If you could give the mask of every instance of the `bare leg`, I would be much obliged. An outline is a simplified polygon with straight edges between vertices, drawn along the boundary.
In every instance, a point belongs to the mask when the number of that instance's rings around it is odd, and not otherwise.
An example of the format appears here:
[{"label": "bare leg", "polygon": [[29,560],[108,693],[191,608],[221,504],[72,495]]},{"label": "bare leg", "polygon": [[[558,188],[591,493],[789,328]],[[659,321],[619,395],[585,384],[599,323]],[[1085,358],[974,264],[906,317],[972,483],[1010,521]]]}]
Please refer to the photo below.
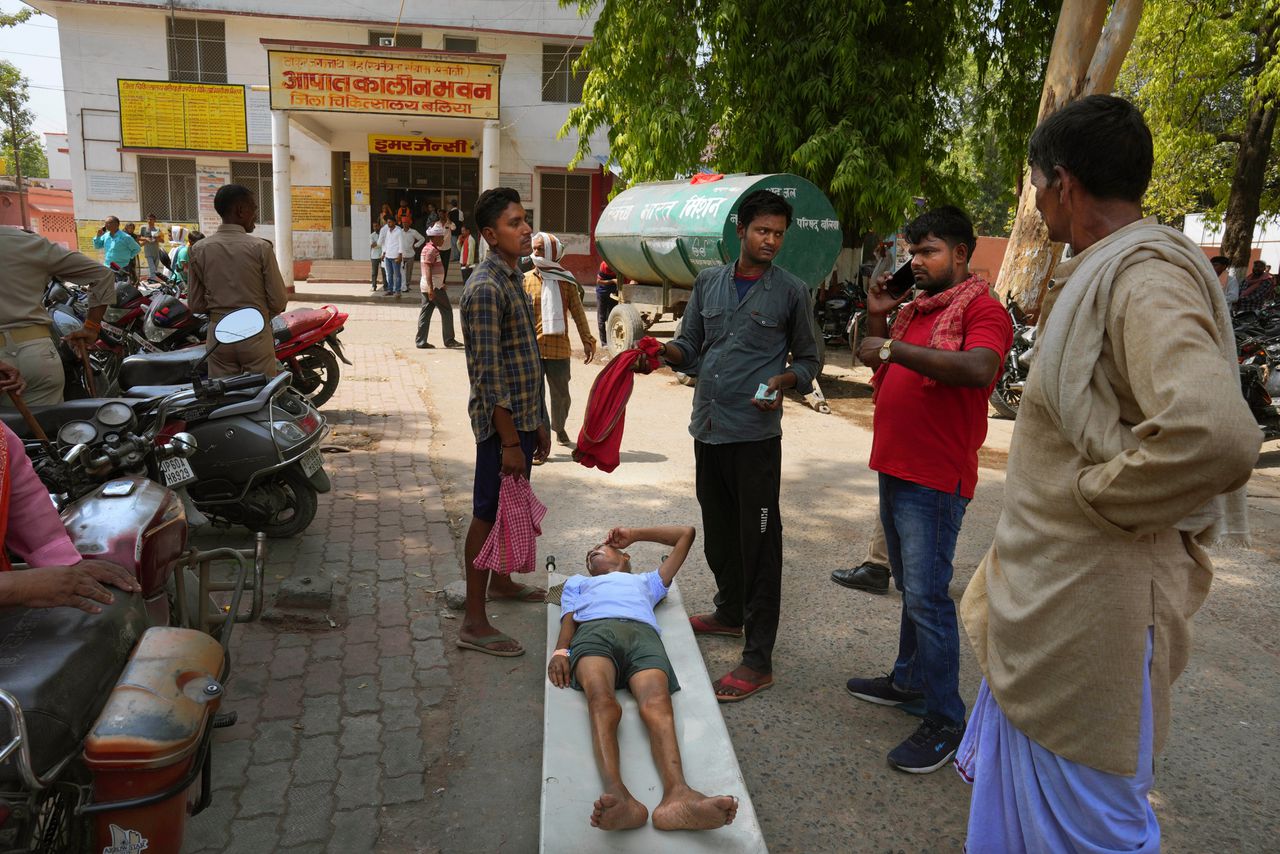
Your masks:
[{"label": "bare leg", "polygon": [[617,732],[622,710],[615,697],[616,669],[611,659],[599,656],[584,656],[577,664],[575,674],[587,697],[591,722],[593,751],[604,786],[604,792],[594,805],[590,824],[604,830],[630,829],[642,826],[648,819],[648,809],[633,797],[622,782]]},{"label": "bare leg", "polygon": [[666,672],[658,669],[642,670],[632,676],[628,686],[638,702],[641,717],[648,731],[653,758],[664,787],[663,801],[653,811],[653,825],[660,830],[705,830],[719,828],[731,823],[736,815],[737,799],[726,795],[710,797],[690,788],[684,778]]},{"label": "bare leg", "polygon": [[[490,571],[475,569],[474,562],[494,524],[473,517],[465,541],[466,604],[464,620],[459,632],[460,639],[473,643],[480,642],[485,638],[500,633],[489,622],[485,607],[486,591],[489,581]],[[489,643],[490,649],[512,651],[521,650],[521,645],[513,640]]]}]

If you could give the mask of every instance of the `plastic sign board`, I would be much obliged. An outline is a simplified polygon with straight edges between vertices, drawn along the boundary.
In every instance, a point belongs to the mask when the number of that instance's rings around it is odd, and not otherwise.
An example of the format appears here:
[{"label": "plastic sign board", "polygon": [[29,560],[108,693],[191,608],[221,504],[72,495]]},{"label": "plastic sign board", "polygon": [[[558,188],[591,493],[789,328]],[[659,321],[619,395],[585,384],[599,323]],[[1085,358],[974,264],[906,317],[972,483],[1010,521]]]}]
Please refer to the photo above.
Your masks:
[{"label": "plastic sign board", "polygon": [[239,85],[183,83],[151,80],[119,79],[117,83],[120,109],[121,145],[126,148],[162,149],[196,151],[242,152],[248,150],[245,88]]},{"label": "plastic sign board", "polygon": [[277,110],[368,113],[491,119],[498,118],[500,66],[496,65],[449,60],[414,59],[371,55],[353,55],[271,50],[268,54],[271,108]]}]

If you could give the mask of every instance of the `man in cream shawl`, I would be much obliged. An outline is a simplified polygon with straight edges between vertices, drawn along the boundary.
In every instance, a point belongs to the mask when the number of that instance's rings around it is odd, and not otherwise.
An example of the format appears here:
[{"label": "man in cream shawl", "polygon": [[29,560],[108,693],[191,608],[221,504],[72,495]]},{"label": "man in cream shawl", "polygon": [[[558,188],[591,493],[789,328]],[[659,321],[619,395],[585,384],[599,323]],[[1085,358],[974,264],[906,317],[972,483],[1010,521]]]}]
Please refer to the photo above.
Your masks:
[{"label": "man in cream shawl", "polygon": [[1202,546],[1222,536],[1247,537],[1242,490],[1251,473],[1262,438],[1241,394],[1233,335],[1221,287],[1202,251],[1177,231],[1142,217],[1140,204],[1153,168],[1152,138],[1140,113],[1124,99],[1094,95],[1064,107],[1038,126],[1030,141],[1029,159],[1036,203],[1053,241],[1071,244],[1073,256],[1058,266],[1041,310],[1039,338],[1010,447],[1003,510],[990,548],[962,599],[961,616],[985,676],[955,763],[973,786],[967,851],[1159,851],[1160,829],[1147,798],[1153,779],[1153,759],[1168,732],[1171,685],[1188,662],[1191,617],[1208,593],[1213,568]]},{"label": "man in cream shawl", "polygon": [[551,425],[559,445],[572,447],[573,443],[565,427],[571,401],[569,387],[572,349],[567,329],[567,318],[572,316],[582,343],[586,364],[590,364],[595,354],[596,343],[579,294],[579,287],[573,275],[560,264],[563,253],[562,243],[552,234],[539,231],[532,239],[532,261],[535,267],[526,274],[524,282],[526,292],[532,301],[537,337],[549,394]]}]

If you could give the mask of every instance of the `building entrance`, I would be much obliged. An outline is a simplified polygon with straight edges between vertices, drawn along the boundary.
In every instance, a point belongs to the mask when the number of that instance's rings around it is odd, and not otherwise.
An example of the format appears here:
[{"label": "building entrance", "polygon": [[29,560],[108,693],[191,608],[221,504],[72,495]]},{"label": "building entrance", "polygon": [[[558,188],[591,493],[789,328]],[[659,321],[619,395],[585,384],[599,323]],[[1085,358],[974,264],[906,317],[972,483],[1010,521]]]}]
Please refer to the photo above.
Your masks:
[{"label": "building entrance", "polygon": [[370,183],[374,211],[381,211],[384,205],[389,206],[393,213],[399,209],[402,201],[407,201],[414,218],[415,226],[423,230],[431,208],[438,213],[447,211],[450,199],[456,199],[461,210],[465,212],[472,210],[478,195],[479,163],[473,158],[418,157],[370,154]]}]

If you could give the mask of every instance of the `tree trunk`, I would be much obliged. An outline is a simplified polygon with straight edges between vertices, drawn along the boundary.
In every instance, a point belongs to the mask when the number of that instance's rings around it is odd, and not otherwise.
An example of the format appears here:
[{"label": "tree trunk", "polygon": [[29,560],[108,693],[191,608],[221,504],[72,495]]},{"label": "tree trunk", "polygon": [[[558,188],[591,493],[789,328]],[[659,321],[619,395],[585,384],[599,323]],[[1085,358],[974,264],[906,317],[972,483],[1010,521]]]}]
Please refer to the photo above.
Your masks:
[{"label": "tree trunk", "polygon": [[[1063,106],[1085,95],[1110,92],[1140,20],[1143,0],[1117,0],[1112,9],[1109,0],[1064,0],[1047,68],[1038,117],[1042,121]],[[997,285],[1000,296],[1011,296],[1026,310],[1034,312],[1062,253],[1062,244],[1052,243],[1035,205],[1035,193],[1028,173],[1023,180],[1016,217]]]},{"label": "tree trunk", "polygon": [[[1242,132],[1225,213],[1223,238],[1221,249],[1242,282],[1248,272],[1254,230],[1260,211],[1260,204],[1268,161],[1271,152],[1278,109],[1272,99],[1255,97]],[[1266,55],[1275,50],[1278,33],[1275,18],[1264,23],[1259,42],[1259,53]]]}]

